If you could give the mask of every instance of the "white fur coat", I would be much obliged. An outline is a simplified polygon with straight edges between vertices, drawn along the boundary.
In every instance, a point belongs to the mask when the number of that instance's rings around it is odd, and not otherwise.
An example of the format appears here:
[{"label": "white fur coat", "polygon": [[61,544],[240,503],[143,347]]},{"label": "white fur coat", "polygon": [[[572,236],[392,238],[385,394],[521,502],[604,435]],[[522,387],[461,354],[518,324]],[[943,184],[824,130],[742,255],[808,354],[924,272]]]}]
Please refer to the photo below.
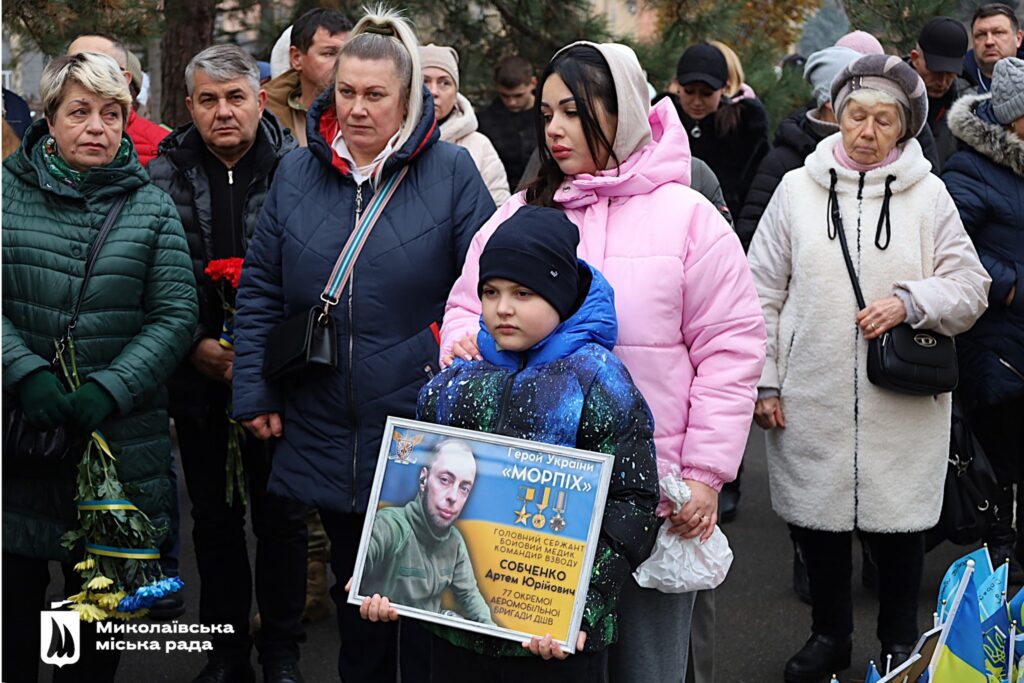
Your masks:
[{"label": "white fur coat", "polygon": [[[805,527],[830,531],[908,532],[931,528],[939,517],[948,450],[951,396],[913,397],[885,391],[868,382],[866,371],[867,344],[856,323],[857,306],[838,239],[830,239],[825,219],[831,168],[837,172],[837,195],[852,259],[867,303],[892,295],[899,288],[908,293],[920,315],[916,327],[953,335],[968,329],[984,311],[989,280],[942,182],[932,174],[916,140],[906,142],[900,157],[890,165],[863,174],[843,168],[833,160],[833,146],[841,143],[838,133],[820,142],[804,167],[786,174],[762,216],[748,255],[768,330],[768,358],[758,387],[779,390],[787,427],[767,433],[768,461],[773,508],[788,522]],[[874,244],[887,176],[894,176],[890,205],[892,240],[884,251]]]}]

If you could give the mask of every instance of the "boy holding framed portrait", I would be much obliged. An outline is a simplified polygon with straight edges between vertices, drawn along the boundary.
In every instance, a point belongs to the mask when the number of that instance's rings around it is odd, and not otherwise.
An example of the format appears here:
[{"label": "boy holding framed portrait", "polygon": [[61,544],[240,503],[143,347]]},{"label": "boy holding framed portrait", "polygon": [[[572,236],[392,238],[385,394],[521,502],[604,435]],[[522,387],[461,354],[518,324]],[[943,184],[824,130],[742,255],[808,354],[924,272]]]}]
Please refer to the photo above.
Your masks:
[{"label": "boy holding framed portrait", "polygon": [[[617,640],[616,603],[622,588],[636,567],[649,557],[659,525],[655,513],[659,497],[651,411],[624,366],[611,352],[618,335],[612,288],[600,273],[576,257],[579,231],[559,210],[528,206],[521,208],[496,230],[480,257],[479,291],[483,309],[478,343],[483,361],[456,360],[426,385],[419,395],[418,420],[615,456],[575,654],[570,656],[548,635],[518,644],[478,633],[433,625],[432,677],[437,681],[496,680],[499,672],[519,671],[533,683],[570,680],[607,681],[607,647]],[[365,599],[360,612],[373,621],[398,618],[386,595]],[[560,523],[551,518],[552,530]]]}]

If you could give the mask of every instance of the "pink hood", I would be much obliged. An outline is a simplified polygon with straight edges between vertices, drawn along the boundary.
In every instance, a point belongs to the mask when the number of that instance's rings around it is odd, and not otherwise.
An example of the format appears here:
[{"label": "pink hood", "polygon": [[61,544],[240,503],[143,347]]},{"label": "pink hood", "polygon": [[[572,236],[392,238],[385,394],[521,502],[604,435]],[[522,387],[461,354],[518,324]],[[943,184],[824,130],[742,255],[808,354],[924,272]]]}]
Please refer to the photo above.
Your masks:
[{"label": "pink hood", "polygon": [[[765,329],[758,299],[740,242],[712,204],[690,188],[690,156],[687,136],[670,101],[664,100],[650,110],[651,141],[629,156],[619,169],[568,177],[554,196],[580,231],[579,256],[602,272],[614,288],[620,335],[614,353],[622,359],[650,406],[655,419],[657,456],[661,475],[677,468],[684,478],[698,480],[716,489],[736,476],[750,426],[757,383],[765,356]],[[477,289],[479,255],[492,232],[526,202],[523,192],[512,197],[478,232],[469,250],[462,273],[448,299],[441,340],[442,356],[447,355],[456,340],[477,334],[480,311]]]}]

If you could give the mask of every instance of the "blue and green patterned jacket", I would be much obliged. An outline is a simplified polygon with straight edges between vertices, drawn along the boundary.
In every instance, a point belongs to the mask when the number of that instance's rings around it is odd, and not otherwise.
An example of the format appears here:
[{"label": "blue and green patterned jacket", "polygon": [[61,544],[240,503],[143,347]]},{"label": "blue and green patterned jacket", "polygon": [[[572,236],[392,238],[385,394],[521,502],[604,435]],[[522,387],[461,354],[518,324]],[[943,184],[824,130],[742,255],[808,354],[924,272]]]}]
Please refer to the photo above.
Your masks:
[{"label": "blue and green patterned jacket", "polygon": [[[419,393],[418,418],[424,421],[616,455],[581,627],[588,635],[585,651],[599,651],[617,641],[615,608],[624,582],[631,579],[631,572],[650,555],[657,529],[655,509],[659,500],[654,440],[654,423],[650,410],[622,362],[610,352],[618,338],[613,289],[600,273],[580,260],[581,282],[590,281],[588,294],[577,311],[534,347],[520,354],[500,350],[482,322],[477,341],[484,361],[468,362],[459,359],[428,383]],[[493,656],[528,655],[518,644],[472,633],[439,627],[432,630],[456,645]]]}]

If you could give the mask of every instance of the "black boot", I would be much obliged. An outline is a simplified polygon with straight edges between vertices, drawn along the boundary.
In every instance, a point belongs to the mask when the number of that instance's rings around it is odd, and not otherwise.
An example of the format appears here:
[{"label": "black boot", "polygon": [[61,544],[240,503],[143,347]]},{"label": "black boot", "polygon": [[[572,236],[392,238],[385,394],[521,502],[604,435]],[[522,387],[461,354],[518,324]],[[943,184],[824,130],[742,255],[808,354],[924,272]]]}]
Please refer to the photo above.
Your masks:
[{"label": "black boot", "polygon": [[841,638],[812,634],[802,649],[787,661],[784,672],[785,683],[816,683],[828,681],[830,676],[850,666],[852,647],[852,636]]}]

